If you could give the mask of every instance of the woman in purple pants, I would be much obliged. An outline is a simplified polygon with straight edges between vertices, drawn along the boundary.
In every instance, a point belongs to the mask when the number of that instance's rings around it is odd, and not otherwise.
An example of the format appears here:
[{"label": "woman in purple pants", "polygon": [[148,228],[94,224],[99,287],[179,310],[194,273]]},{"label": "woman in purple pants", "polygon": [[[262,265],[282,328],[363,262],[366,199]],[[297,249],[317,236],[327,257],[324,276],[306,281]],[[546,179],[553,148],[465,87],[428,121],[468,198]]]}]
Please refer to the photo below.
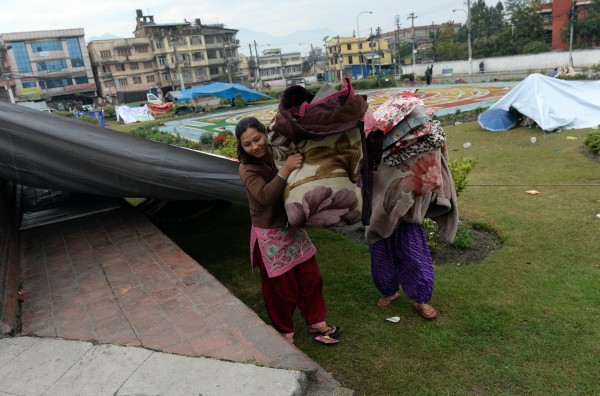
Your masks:
[{"label": "woman in purple pants", "polygon": [[384,297],[378,301],[378,307],[390,306],[391,302],[400,296],[400,287],[409,298],[414,301],[414,307],[424,319],[434,319],[437,315],[436,310],[428,303],[432,296],[434,281],[434,275],[433,264],[424,227],[420,224],[401,222],[389,237],[378,241],[370,245],[372,276],[376,287]]}]

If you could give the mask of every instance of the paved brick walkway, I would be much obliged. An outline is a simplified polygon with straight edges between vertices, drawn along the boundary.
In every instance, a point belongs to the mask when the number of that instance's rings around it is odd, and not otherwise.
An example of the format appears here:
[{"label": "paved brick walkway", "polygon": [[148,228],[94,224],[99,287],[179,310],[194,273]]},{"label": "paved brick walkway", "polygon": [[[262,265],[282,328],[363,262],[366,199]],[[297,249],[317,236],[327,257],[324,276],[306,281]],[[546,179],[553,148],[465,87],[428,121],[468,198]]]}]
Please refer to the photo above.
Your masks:
[{"label": "paved brick walkway", "polygon": [[319,366],[294,346],[290,345],[202,267],[145,218],[129,207],[24,231],[21,236],[21,267],[25,300],[22,306],[23,335],[34,335],[121,345],[140,346],[154,350],[190,356],[203,356],[238,362],[256,361],[270,367],[297,369],[316,374],[316,378],[335,386],[340,385]]}]

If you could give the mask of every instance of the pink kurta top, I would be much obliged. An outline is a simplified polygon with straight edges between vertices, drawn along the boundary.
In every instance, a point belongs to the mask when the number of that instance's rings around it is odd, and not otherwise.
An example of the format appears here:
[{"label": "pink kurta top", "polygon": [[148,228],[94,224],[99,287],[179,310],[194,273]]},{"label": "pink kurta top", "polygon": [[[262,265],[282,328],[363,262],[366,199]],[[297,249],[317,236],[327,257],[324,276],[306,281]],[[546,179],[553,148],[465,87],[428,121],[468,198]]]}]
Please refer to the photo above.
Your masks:
[{"label": "pink kurta top", "polygon": [[277,228],[260,228],[252,225],[250,246],[251,254],[251,265],[253,269],[260,264],[255,262],[254,250],[257,246],[260,250],[269,279],[285,273],[297,265],[302,263],[314,256],[316,250],[305,230],[301,228],[284,225]]}]

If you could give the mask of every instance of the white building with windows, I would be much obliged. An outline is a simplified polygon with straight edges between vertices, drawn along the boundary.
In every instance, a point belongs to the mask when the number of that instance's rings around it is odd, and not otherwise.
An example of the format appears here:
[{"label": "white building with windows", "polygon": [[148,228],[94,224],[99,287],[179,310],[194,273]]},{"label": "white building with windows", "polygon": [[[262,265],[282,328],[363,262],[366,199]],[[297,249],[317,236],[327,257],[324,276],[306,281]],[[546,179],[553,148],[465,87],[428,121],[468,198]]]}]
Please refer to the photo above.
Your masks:
[{"label": "white building with windows", "polygon": [[300,52],[282,53],[280,49],[275,48],[271,49],[266,49],[262,51],[262,56],[258,56],[258,67],[260,71],[260,79],[264,82],[275,80],[279,80],[290,77],[297,77],[302,76],[302,58]]}]

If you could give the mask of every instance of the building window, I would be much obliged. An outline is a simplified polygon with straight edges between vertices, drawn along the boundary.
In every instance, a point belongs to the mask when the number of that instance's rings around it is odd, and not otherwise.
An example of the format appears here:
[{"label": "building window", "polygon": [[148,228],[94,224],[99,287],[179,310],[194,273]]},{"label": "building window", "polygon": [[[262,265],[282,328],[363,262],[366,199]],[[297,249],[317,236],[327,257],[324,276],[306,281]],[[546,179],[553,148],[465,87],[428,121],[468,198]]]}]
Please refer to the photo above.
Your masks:
[{"label": "building window", "polygon": [[110,58],[111,56],[111,51],[109,50],[104,50],[100,51],[100,57],[104,59]]},{"label": "building window", "polygon": [[191,36],[190,39],[190,44],[193,45],[201,45],[202,43],[201,37],[199,36]]},{"label": "building window", "polygon": [[88,77],[86,76],[76,76],[78,77],[74,77],[74,80],[76,85],[87,84],[89,83]]},{"label": "building window", "polygon": [[62,51],[63,49],[61,41],[42,41],[40,42],[32,42],[31,44],[32,52],[58,51]]},{"label": "building window", "polygon": [[348,56],[348,64],[351,64],[349,65],[353,64],[353,58],[352,56]]},{"label": "building window", "polygon": [[347,50],[351,50],[352,45],[351,44],[347,44]]},{"label": "building window", "polygon": [[207,58],[210,59],[218,59],[218,52],[215,50],[208,50],[207,53]]},{"label": "building window", "polygon": [[57,78],[55,79],[51,79],[40,81],[40,86],[45,89],[60,88],[73,85],[72,80],[69,78]]},{"label": "building window", "polygon": [[204,69],[202,68],[196,68],[195,71],[195,75],[199,77],[202,76],[204,76]]},{"label": "building window", "polygon": [[199,61],[204,60],[204,53],[202,52],[195,52],[194,54],[193,52],[193,57],[194,61]]},{"label": "building window", "polygon": [[127,86],[128,84],[128,79],[126,78],[119,78],[118,81],[119,85],[122,86]]},{"label": "building window", "polygon": [[205,41],[205,44],[215,44],[215,37],[213,36],[206,36],[204,37]]},{"label": "building window", "polygon": [[210,74],[212,75],[219,74],[219,67],[210,67],[209,70]]},{"label": "building window", "polygon": [[163,47],[163,42],[161,41],[155,41],[154,43],[155,49],[162,49]]},{"label": "building window", "polygon": [[139,64],[136,62],[129,64],[130,70],[135,70],[139,69]]},{"label": "building window", "polygon": [[116,71],[125,71],[125,67],[124,64],[116,64],[115,67]]},{"label": "building window", "polygon": [[148,69],[153,68],[153,62],[151,61],[145,61],[143,64],[145,69]]},{"label": "building window", "polygon": [[110,73],[111,71],[110,65],[102,65],[101,68],[103,73]]},{"label": "building window", "polygon": [[141,84],[142,82],[142,81],[141,77],[137,76],[135,76],[132,78],[133,84]]},{"label": "building window", "polygon": [[155,76],[153,75],[148,75],[150,76],[146,76],[146,81],[149,83],[155,82]]},{"label": "building window", "polygon": [[18,72],[29,73],[33,71],[26,47],[24,42],[14,42],[11,44],[13,48],[13,52],[17,66]]},{"label": "building window", "polygon": [[67,64],[65,60],[50,60],[52,61],[48,61],[38,62],[36,63],[37,69],[37,71],[58,71],[62,70],[67,69]]},{"label": "building window", "polygon": [[144,45],[145,46],[135,46],[134,48],[136,53],[146,53],[150,50],[148,50],[148,46]]},{"label": "building window", "polygon": [[24,82],[22,83],[23,87],[24,88],[35,88],[37,86],[35,82]]},{"label": "building window", "polygon": [[162,73],[162,80],[165,81],[169,81],[170,79],[169,73]]},{"label": "building window", "polygon": [[82,52],[80,46],[78,37],[69,37],[71,38],[66,38],[66,42],[67,46],[72,67],[84,67],[84,62]]},{"label": "building window", "polygon": [[131,49],[129,48],[121,48],[117,49],[117,55],[120,56],[130,56],[131,54]]},{"label": "building window", "polygon": [[158,57],[158,64],[161,65],[165,65],[166,63],[166,58],[164,57]]}]

